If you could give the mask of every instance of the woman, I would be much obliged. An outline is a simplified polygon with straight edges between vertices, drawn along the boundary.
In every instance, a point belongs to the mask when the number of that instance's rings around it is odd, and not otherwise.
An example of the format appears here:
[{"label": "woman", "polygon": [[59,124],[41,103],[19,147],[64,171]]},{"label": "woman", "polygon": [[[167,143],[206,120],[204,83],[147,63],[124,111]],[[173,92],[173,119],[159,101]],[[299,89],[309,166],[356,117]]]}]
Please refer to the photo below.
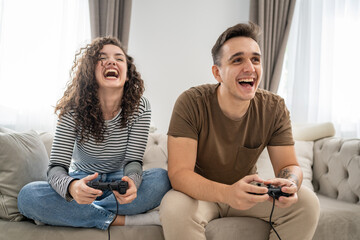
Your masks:
[{"label": "woman", "polygon": [[[171,188],[166,171],[162,169],[152,169],[142,172],[142,160],[148,137],[151,115],[150,105],[147,99],[142,96],[144,89],[144,83],[136,69],[132,58],[126,54],[118,40],[110,37],[96,39],[76,55],[71,76],[72,80],[56,106],[55,111],[59,115],[59,119],[53,142],[48,171],[48,182],[34,182],[27,185],[20,191],[18,198],[18,206],[21,213],[28,218],[34,219],[36,223],[43,223],[51,225],[81,227],[95,227],[101,229],[106,229],[111,225],[129,225],[160,224],[158,212],[152,212],[141,214],[158,206],[163,196]],[[117,191],[103,191],[91,187],[86,184],[93,181],[110,182],[123,180],[129,185],[126,193],[122,195]]]}]

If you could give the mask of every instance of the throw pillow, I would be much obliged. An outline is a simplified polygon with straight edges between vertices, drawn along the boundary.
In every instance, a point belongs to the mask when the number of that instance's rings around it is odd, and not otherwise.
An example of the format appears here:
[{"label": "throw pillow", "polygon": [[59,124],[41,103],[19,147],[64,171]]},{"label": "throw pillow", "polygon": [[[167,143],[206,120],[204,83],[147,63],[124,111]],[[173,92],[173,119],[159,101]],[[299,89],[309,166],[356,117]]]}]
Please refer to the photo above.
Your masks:
[{"label": "throw pillow", "polygon": [[0,126],[0,133],[13,133],[16,131],[3,127]]},{"label": "throw pillow", "polygon": [[[314,141],[295,141],[295,150],[298,162],[303,172],[303,180],[302,184],[314,191],[312,183],[312,179],[313,173],[312,175],[313,155],[313,149]],[[257,167],[258,175],[264,179],[274,178],[274,174],[272,166],[268,152],[266,147],[259,158],[257,162]]]},{"label": "throw pillow", "polygon": [[2,128],[0,134],[0,218],[12,221],[19,221],[23,219],[17,207],[17,196],[22,187],[28,183],[33,181],[46,180],[46,172],[49,160],[45,147],[36,131],[30,131],[22,133],[6,131]]}]

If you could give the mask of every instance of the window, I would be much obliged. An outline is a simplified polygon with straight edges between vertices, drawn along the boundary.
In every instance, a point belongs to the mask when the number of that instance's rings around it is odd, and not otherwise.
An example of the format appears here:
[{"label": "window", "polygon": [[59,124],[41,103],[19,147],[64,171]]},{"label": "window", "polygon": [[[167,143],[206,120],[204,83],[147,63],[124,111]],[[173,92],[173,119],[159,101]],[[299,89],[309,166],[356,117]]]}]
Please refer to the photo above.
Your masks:
[{"label": "window", "polygon": [[359,65],[360,45],[360,1],[354,0],[324,0],[320,1],[298,0],[296,6],[286,54],[283,74],[278,93],[283,96],[291,113],[292,121],[301,123],[308,122],[334,122],[337,136],[346,137],[360,137],[360,109],[359,105],[360,85]]},{"label": "window", "polygon": [[88,0],[64,0],[60,1],[54,0],[35,0],[31,1],[23,0],[0,0],[0,125],[16,130],[24,130],[33,129],[41,131],[54,131],[57,117],[53,112],[57,101],[61,98],[65,88],[76,51],[90,41],[90,30]]}]

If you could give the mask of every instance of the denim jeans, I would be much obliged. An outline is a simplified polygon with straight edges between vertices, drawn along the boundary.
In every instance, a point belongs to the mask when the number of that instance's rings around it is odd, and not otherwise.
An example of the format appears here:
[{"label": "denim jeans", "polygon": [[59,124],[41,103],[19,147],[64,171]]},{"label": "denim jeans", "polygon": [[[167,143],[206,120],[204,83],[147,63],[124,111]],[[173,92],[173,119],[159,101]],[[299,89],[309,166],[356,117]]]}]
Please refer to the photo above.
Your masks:
[{"label": "denim jeans", "polygon": [[[18,206],[20,213],[27,217],[41,222],[46,224],[60,226],[85,227],[89,228],[94,227],[105,230],[107,229],[115,217],[117,212],[120,215],[132,215],[146,212],[160,205],[161,200],[165,194],[171,187],[166,170],[158,168],[154,168],[143,172],[143,180],[137,192],[137,198],[129,204],[118,204],[118,212],[115,198],[111,191],[104,191],[102,196],[97,198],[92,204],[79,204],[75,201],[68,202],[63,198],[52,188],[48,182],[44,181],[39,181],[30,183],[23,187],[19,193],[18,198]],[[96,180],[106,182],[110,182],[114,180],[120,180],[123,176],[123,171],[104,174],[100,174]],[[91,174],[79,171],[70,172],[70,176],[80,179]]]}]

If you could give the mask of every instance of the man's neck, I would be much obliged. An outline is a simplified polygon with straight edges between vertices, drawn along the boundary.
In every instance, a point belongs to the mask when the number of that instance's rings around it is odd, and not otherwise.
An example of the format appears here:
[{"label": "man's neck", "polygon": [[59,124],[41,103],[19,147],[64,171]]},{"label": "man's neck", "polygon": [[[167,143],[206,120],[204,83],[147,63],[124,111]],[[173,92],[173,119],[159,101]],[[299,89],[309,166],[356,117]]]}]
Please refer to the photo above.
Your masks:
[{"label": "man's neck", "polygon": [[219,89],[218,87],[217,93],[217,97],[220,108],[224,114],[226,116],[234,121],[239,120],[244,116],[248,109],[250,104],[250,100],[243,100],[237,99],[234,97],[221,91],[220,87]]}]

